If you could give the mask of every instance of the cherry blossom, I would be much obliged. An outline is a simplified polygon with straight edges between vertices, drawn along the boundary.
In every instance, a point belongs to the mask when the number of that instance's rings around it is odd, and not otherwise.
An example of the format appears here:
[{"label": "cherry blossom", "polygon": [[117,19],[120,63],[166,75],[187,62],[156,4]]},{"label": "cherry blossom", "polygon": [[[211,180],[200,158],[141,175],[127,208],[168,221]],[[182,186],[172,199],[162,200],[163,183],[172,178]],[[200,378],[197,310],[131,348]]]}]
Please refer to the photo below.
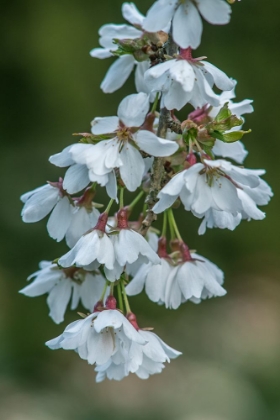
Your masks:
[{"label": "cherry blossom", "polygon": [[69,269],[59,269],[57,265],[47,261],[43,261],[39,264],[40,270],[29,276],[28,280],[35,279],[32,283],[19,291],[26,296],[33,297],[42,295],[48,293],[47,303],[50,309],[49,315],[56,324],[63,322],[65,311],[71,299],[71,310],[76,309],[80,300],[85,308],[92,311],[97,301],[99,300],[105,285],[105,279],[99,274],[92,274],[83,270],[73,267]]},{"label": "cherry blossom", "polygon": [[220,25],[227,24],[230,19],[231,7],[223,0],[199,0],[195,2],[191,0],[157,0],[149,10],[143,24],[143,28],[148,31],[153,32],[161,30],[172,20],[172,33],[174,41],[182,48],[186,48],[190,47],[196,49],[200,44],[202,32],[202,21],[199,14],[201,14],[205,20],[212,24]]},{"label": "cherry blossom", "polygon": [[152,132],[141,128],[149,108],[149,97],[144,93],[130,95],[123,99],[118,108],[118,116],[114,117],[95,118],[92,123],[92,134],[97,135],[112,134],[110,139],[101,141],[94,145],[77,145],[72,147],[70,151],[74,160],[79,163],[86,164],[89,170],[89,178],[93,180],[95,176],[105,176],[114,172],[114,168],[119,168],[121,178],[129,191],[135,191],[140,185],[145,172],[145,162],[139,150],[139,149],[153,156],[168,156],[176,152],[178,146],[175,142],[159,138]]}]

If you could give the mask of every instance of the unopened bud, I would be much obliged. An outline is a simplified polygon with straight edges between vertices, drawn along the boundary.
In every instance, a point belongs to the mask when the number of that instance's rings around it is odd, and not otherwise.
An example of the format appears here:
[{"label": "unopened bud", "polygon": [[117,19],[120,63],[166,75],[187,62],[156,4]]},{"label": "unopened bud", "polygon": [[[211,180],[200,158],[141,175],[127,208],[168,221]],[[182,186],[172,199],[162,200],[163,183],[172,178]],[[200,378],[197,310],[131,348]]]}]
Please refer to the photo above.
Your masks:
[{"label": "unopened bud", "polygon": [[117,308],[117,302],[114,296],[108,296],[108,299],[107,297],[105,305],[107,309],[111,309],[113,310]]},{"label": "unopened bud", "polygon": [[195,165],[197,163],[197,159],[194,153],[189,153],[186,158],[186,160],[190,165],[191,166]]}]

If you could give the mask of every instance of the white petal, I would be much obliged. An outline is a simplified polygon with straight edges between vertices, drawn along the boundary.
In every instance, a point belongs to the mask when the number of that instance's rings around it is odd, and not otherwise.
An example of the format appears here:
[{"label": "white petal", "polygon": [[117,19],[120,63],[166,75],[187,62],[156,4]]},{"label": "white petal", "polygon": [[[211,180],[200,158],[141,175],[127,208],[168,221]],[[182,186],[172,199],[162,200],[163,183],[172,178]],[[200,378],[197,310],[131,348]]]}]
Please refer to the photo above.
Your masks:
[{"label": "white petal", "polygon": [[172,0],[168,1],[156,1],[148,11],[146,18],[143,24],[143,29],[149,32],[156,32],[165,28],[168,24],[172,18],[175,9],[177,4],[177,0]]},{"label": "white petal", "polygon": [[117,192],[117,184],[115,172],[113,169],[109,174],[108,172],[108,181],[106,184],[106,191],[109,197],[116,200],[117,204],[118,203]]},{"label": "white petal", "polygon": [[201,62],[204,66],[201,70],[205,70],[211,74],[213,78],[215,84],[218,88],[222,90],[229,91],[233,89],[234,88],[234,84],[233,80],[228,77],[225,73],[210,63],[205,61],[201,61]]},{"label": "white petal", "polygon": [[106,74],[104,79],[101,84],[101,88],[104,93],[111,93],[121,88],[128,78],[133,69],[135,62],[133,56],[129,55],[124,55],[116,60],[111,66]]},{"label": "white petal", "polygon": [[122,100],[118,108],[118,116],[121,121],[128,127],[140,127],[144,122],[146,115],[149,110],[149,96],[145,93],[141,92],[137,94],[133,94],[129,95]]},{"label": "white petal", "polygon": [[234,160],[238,163],[242,164],[248,153],[248,152],[245,148],[242,142],[238,141],[237,141],[233,143],[226,143],[222,141],[218,140],[216,140],[214,146],[212,150],[214,154],[219,156],[226,157],[230,158]]},{"label": "white petal", "polygon": [[70,279],[63,279],[57,286],[53,288],[48,297],[47,302],[50,309],[50,314],[49,312],[50,317],[54,320],[54,322],[58,324],[64,320],[64,315],[65,311],[70,299],[72,286]]},{"label": "white petal", "polygon": [[[30,195],[25,204],[23,208],[21,213],[23,221],[27,223],[33,223],[38,221],[44,218],[52,209],[55,205],[59,199],[59,189],[52,186],[48,184],[33,191],[35,194]],[[23,199],[32,192],[24,194]]]},{"label": "white petal", "polygon": [[125,2],[127,3],[123,3],[122,8],[122,14],[125,19],[130,23],[133,25],[137,25],[142,26],[143,22],[145,17],[141,14],[133,3],[129,3]]},{"label": "white petal", "polygon": [[197,0],[197,6],[200,12],[206,21],[212,24],[226,24],[230,21],[231,7],[223,0]]},{"label": "white petal", "polygon": [[86,165],[78,164],[74,164],[66,171],[63,183],[63,187],[69,194],[73,194],[78,192],[84,189],[89,183],[90,182],[88,174],[88,169]]},{"label": "white petal", "polygon": [[125,143],[122,149],[120,154],[123,164],[120,168],[120,174],[123,181],[129,191],[134,191],[138,188],[141,183],[143,176],[145,168],[144,161],[139,151],[129,143]]},{"label": "white petal", "polygon": [[63,239],[71,222],[73,211],[73,207],[70,205],[68,197],[63,197],[57,204],[51,214],[47,224],[47,229],[51,237],[59,242]]},{"label": "white petal", "polygon": [[201,40],[202,28],[202,22],[198,12],[195,6],[190,0],[179,6],[175,13],[173,21],[173,36],[174,40],[180,47],[185,48],[192,47],[190,48],[196,49],[199,45]]},{"label": "white petal", "polygon": [[54,155],[50,156],[49,161],[53,164],[59,167],[66,167],[71,165],[74,163],[72,157],[70,153],[70,150],[73,145],[71,145],[69,146],[62,150],[63,151]]},{"label": "white petal", "polygon": [[151,268],[151,264],[143,264],[134,277],[126,287],[126,291],[127,295],[132,296],[136,295],[142,292],[143,288],[144,288],[146,277],[150,268]]},{"label": "white petal", "polygon": [[91,57],[96,58],[103,59],[107,58],[112,57],[113,54],[111,53],[110,49],[102,48],[95,48],[90,51],[90,53]]},{"label": "white petal", "polygon": [[177,60],[174,64],[170,69],[170,74],[172,79],[179,83],[186,93],[187,92],[191,92],[193,89],[194,84],[195,80],[195,74],[192,66],[185,60]]},{"label": "white petal", "polygon": [[115,116],[111,116],[113,117],[96,117],[91,123],[92,127],[91,130],[94,135],[97,135],[111,133],[115,132],[118,128],[119,124],[119,118]]},{"label": "white petal", "polygon": [[133,136],[140,149],[153,156],[162,157],[169,156],[173,154],[177,151],[179,147],[177,143],[173,141],[162,139],[158,137],[150,131],[144,130],[140,130]]}]

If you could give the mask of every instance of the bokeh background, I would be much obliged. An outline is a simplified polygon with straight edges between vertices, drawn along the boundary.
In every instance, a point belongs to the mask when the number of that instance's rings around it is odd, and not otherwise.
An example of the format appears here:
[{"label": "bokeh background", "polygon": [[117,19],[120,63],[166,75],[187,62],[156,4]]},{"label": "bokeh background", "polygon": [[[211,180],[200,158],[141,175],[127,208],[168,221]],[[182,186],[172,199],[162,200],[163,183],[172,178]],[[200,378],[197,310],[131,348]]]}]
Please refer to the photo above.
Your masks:
[{"label": "bokeh background", "polygon": [[[244,141],[250,153],[246,161],[246,167],[267,169],[266,180],[273,186],[275,197],[266,209],[267,217],[263,222],[243,222],[234,232],[211,230],[203,237],[197,236],[198,220],[180,210],[176,213],[189,245],[221,267],[226,273],[227,297],[209,300],[200,305],[185,304],[176,311],[168,311],[148,301],[145,296],[132,298],[132,305],[142,325],[154,326],[157,333],[172,346],[183,351],[183,356],[167,366],[163,373],[143,382],[132,375],[120,383],[104,382],[96,386],[94,370],[72,352],[51,351],[44,346],[45,341],[60,334],[66,325],[77,317],[68,311],[64,325],[55,325],[49,317],[45,297],[31,299],[18,294],[18,290],[24,287],[28,275],[36,270],[39,260],[56,258],[67,250],[65,244],[56,244],[48,237],[44,221],[31,225],[22,224],[19,195],[56,178],[63,173],[48,163],[48,157],[72,142],[72,133],[87,131],[94,116],[115,115],[118,102],[126,95],[134,92],[133,78],[121,90],[106,96],[98,88],[111,60],[100,61],[89,56],[89,50],[98,45],[98,28],[105,23],[121,23],[121,0],[1,0],[1,60],[0,77],[1,173],[0,318],[0,418],[4,420],[72,420],[106,419],[217,420],[280,420],[280,357],[279,202],[278,186],[279,156],[279,87],[280,61],[276,41],[279,31],[278,1],[245,0],[234,5],[231,25],[219,27],[204,25],[203,46],[196,52],[238,80],[237,99],[254,98],[255,113],[246,117],[246,127],[254,130]],[[152,0],[140,0],[138,7],[145,14]]]}]

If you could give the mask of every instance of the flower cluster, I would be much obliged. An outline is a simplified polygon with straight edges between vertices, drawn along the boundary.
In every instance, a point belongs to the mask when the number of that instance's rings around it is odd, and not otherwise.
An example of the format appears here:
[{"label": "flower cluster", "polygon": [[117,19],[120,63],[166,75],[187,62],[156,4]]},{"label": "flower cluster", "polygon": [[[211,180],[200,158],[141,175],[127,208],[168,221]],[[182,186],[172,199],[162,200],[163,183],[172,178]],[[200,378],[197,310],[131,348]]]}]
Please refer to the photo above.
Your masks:
[{"label": "flower cluster", "polygon": [[[27,279],[34,280],[19,292],[30,297],[46,294],[51,318],[57,323],[63,322],[67,305],[74,311],[81,304],[88,312],[79,314],[81,318],[67,326],[60,336],[47,342],[47,346],[52,349],[74,350],[82,358],[95,367],[97,382],[107,379],[120,380],[132,373],[143,379],[162,371],[165,363],[182,354],[165,344],[150,328],[140,328],[136,316],[131,309],[129,297],[145,291],[150,300],[171,309],[176,309],[183,303],[190,301],[197,304],[206,299],[225,295],[223,272],[206,258],[191,250],[182,236],[174,214],[180,205],[202,220],[198,234],[204,234],[207,228],[234,229],[244,220],[262,220],[266,215],[257,206],[267,205],[272,195],[271,189],[261,177],[266,171],[244,168],[243,163],[248,153],[240,139],[251,130],[243,131],[244,114],[253,112],[252,101],[247,99],[234,103],[236,82],[202,57],[194,57],[193,50],[199,46],[202,34],[202,17],[211,24],[221,25],[229,22],[231,7],[225,0],[156,0],[144,17],[133,3],[123,3],[122,15],[129,24],[107,24],[100,28],[100,48],[93,49],[90,56],[102,59],[113,56],[117,57],[100,86],[106,94],[121,88],[135,67],[136,92],[124,98],[119,105],[115,116],[95,117],[91,123],[91,131],[78,134],[80,139],[48,159],[53,165],[66,169],[65,176],[22,195],[22,220],[27,223],[38,222],[50,214],[47,224],[48,234],[57,241],[65,240],[69,250],[53,261],[41,261],[39,270]],[[100,191],[104,186],[108,197],[107,207],[99,203]],[[151,225],[162,212],[162,226],[157,230]],[[136,194],[128,203],[126,191]],[[194,108],[189,114],[184,109],[187,104]],[[176,115],[176,110],[181,110],[182,121]],[[135,213],[142,203],[142,212]],[[214,91],[214,86],[220,90],[219,94]]]}]

